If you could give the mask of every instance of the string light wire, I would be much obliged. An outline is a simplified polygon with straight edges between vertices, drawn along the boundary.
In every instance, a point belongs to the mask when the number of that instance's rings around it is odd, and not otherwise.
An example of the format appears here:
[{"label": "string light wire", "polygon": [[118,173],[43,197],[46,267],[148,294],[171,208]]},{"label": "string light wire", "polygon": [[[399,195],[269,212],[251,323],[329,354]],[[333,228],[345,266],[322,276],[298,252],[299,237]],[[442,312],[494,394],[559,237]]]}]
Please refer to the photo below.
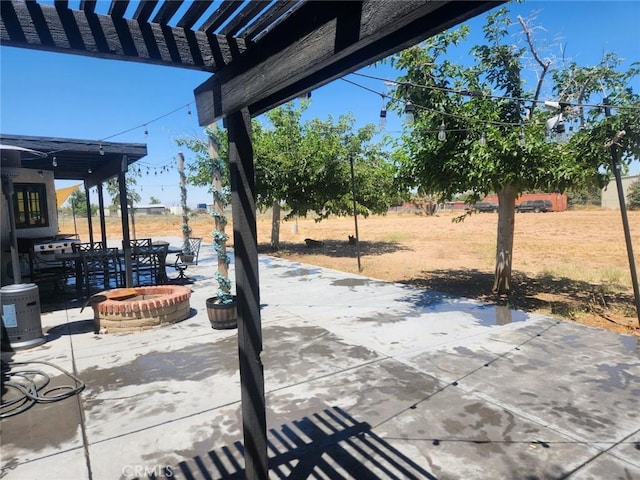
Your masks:
[{"label": "string light wire", "polygon": [[[418,104],[411,102],[413,108],[448,117],[466,121],[472,123],[476,123],[488,124],[498,126],[522,126],[523,122],[505,122],[489,120],[480,120],[434,109]],[[360,84],[351,80],[344,78],[340,79],[344,81],[358,87],[389,99],[393,102],[402,103],[405,100],[376,90]]]},{"label": "string light wire", "polygon": [[[536,100],[525,98],[503,96],[491,94],[476,90],[458,89],[454,89],[429,85],[422,85],[407,81],[400,81],[392,80],[382,77],[353,71],[352,75],[360,76],[366,78],[385,82],[387,84],[391,83],[402,86],[409,86],[415,88],[436,90],[445,92],[474,97],[513,101],[516,102],[542,103],[546,102],[543,100]],[[603,104],[591,104],[563,102],[567,107],[574,107],[581,108],[585,107],[592,108],[602,108]],[[640,107],[629,105],[621,105],[617,106],[611,105],[607,105],[612,108],[640,110]]]},{"label": "string light wire", "polygon": [[[185,108],[186,106],[188,117],[191,113],[190,107],[194,102],[189,102],[171,110],[168,112],[145,122],[135,126],[118,132],[108,136],[102,138],[96,141],[100,146],[100,150],[102,150],[101,146],[102,142],[106,141],[129,132],[143,128],[145,129],[145,134],[148,135],[148,125],[158,121],[175,113]],[[55,154],[66,151],[68,149],[61,149],[59,150],[51,151],[47,153],[48,155]],[[105,153],[102,151],[101,155]]]}]

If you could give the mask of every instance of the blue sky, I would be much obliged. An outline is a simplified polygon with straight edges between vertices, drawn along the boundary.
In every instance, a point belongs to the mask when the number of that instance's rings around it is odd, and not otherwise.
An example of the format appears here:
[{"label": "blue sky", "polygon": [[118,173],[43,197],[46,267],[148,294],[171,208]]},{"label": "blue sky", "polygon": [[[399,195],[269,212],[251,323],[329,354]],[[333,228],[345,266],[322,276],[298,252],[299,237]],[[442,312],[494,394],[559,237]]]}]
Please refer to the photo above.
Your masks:
[{"label": "blue sky", "polygon": [[[140,162],[144,176],[139,181],[143,203],[148,203],[151,196],[158,198],[167,206],[179,205],[179,184],[175,158],[179,150],[175,143],[175,137],[202,135],[202,128],[198,126],[193,99],[193,89],[206,80],[209,74],[203,72],[118,61],[111,61],[0,46],[0,130],[4,133],[100,140],[130,129],[127,133],[113,137],[111,141],[147,143],[149,155]],[[547,53],[560,57],[560,45],[565,46],[565,56],[581,65],[595,64],[605,52],[613,51],[626,60],[625,66],[634,61],[640,61],[640,1],[527,1],[510,6],[512,12],[526,17],[537,11],[535,24],[546,28],[536,34],[548,47]],[[377,123],[382,102],[380,96],[339,80],[312,92],[311,105],[305,116],[323,118],[352,113],[358,125]],[[464,62],[468,57],[469,47],[479,41],[484,18],[480,17],[469,22],[471,33],[470,41],[452,54],[454,60]],[[188,205],[212,201],[205,188],[189,188]],[[379,92],[386,92],[384,82],[350,75],[345,77]],[[380,77],[393,79],[398,75],[387,66],[366,68],[366,72]],[[393,133],[401,129],[401,119],[389,111],[386,131]],[[631,173],[640,173],[640,162],[634,162]],[[636,91],[640,90],[640,79],[632,85]],[[157,121],[153,120],[177,109],[177,111]],[[191,117],[187,113],[188,103],[192,112]],[[144,136],[145,124],[149,134]]]}]

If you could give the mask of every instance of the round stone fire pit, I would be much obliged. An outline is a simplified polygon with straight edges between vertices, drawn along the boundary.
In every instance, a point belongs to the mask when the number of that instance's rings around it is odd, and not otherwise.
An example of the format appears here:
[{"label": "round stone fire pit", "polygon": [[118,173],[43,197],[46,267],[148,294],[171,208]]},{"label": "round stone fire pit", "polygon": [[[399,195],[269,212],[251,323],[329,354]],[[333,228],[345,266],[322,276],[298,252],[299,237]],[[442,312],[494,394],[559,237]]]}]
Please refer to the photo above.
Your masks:
[{"label": "round stone fire pit", "polygon": [[189,299],[192,291],[187,287],[176,285],[164,285],[129,288],[122,288],[110,290],[97,295],[92,305],[94,312],[94,320],[96,331],[103,333],[132,332],[144,330],[163,325],[179,322],[187,318],[190,310]]}]

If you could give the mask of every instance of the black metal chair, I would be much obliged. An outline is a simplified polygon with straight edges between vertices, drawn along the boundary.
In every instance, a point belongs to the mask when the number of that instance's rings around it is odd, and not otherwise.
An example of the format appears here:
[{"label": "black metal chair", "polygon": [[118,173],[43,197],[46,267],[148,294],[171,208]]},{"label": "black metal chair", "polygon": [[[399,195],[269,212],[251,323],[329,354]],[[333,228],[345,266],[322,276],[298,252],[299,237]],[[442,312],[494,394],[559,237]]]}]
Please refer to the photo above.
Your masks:
[{"label": "black metal chair", "polygon": [[[150,238],[142,238],[140,239],[131,239],[128,241],[128,245],[132,248],[138,247],[142,247],[151,246],[152,244],[152,239]],[[124,240],[122,241],[123,249],[126,247],[126,241]]]},{"label": "black metal chair", "polygon": [[200,247],[202,242],[202,238],[189,238],[182,252],[177,253],[175,262],[173,266],[178,273],[178,277],[172,280],[178,283],[190,283],[191,281],[185,274],[185,270],[187,270],[189,265],[198,265],[198,260]]},{"label": "black metal chair", "polygon": [[123,271],[118,250],[117,248],[106,248],[102,249],[98,249],[81,251],[84,282],[87,298],[92,295],[92,287],[107,290],[111,288],[119,287],[123,286]]},{"label": "black metal chair", "polygon": [[125,252],[129,249],[131,257],[131,265],[133,276],[133,284],[137,286],[145,284],[153,284],[153,277],[156,270],[156,261],[151,250],[152,238],[142,238],[140,239],[131,239],[128,241],[122,240],[123,249]]},{"label": "black metal chair", "polygon": [[188,266],[187,264],[180,261],[180,257],[178,256],[173,266],[176,270],[178,273],[178,277],[175,278],[174,281],[187,281],[188,279],[184,273]]},{"label": "black metal chair", "polygon": [[72,243],[72,248],[73,252],[82,252],[100,250],[104,250],[105,246],[102,241],[98,241],[94,242],[84,242]]},{"label": "black metal chair", "polygon": [[202,241],[202,238],[187,238],[187,244],[183,247],[183,251],[177,254],[181,263],[188,265],[197,265],[198,263],[199,252]]},{"label": "black metal chair", "polygon": [[156,259],[155,284],[164,284],[168,283],[168,277],[166,271],[166,258],[168,254],[169,244],[164,242],[159,242],[151,245],[151,248]]},{"label": "black metal chair", "polygon": [[[25,281],[28,279],[39,286],[41,290],[45,290],[47,284],[53,285],[53,289],[60,292],[64,292],[69,279],[74,276],[74,271],[64,262],[55,259],[54,255],[41,255],[30,252],[28,261],[29,265],[29,271],[21,274],[22,280]],[[13,274],[11,262],[7,267],[7,273],[9,278],[13,280]]]}]

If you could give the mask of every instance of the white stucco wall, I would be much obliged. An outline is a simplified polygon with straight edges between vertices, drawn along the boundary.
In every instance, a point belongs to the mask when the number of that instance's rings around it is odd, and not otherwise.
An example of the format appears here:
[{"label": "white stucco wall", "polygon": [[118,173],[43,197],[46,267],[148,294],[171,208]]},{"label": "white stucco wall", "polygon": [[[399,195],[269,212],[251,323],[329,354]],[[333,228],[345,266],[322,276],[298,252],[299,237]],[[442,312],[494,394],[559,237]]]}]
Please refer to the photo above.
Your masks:
[{"label": "white stucco wall", "polygon": [[[53,172],[49,171],[41,171],[29,169],[20,169],[18,175],[12,179],[14,183],[43,183],[46,185],[47,197],[47,217],[49,221],[49,227],[43,227],[23,229],[18,229],[16,232],[18,238],[29,238],[50,237],[58,234],[58,223],[56,203],[55,185]],[[6,198],[3,191],[1,197],[0,216],[0,260],[2,283],[4,285],[8,283],[7,270],[7,266],[10,262],[9,241],[10,237],[9,218]]]}]

